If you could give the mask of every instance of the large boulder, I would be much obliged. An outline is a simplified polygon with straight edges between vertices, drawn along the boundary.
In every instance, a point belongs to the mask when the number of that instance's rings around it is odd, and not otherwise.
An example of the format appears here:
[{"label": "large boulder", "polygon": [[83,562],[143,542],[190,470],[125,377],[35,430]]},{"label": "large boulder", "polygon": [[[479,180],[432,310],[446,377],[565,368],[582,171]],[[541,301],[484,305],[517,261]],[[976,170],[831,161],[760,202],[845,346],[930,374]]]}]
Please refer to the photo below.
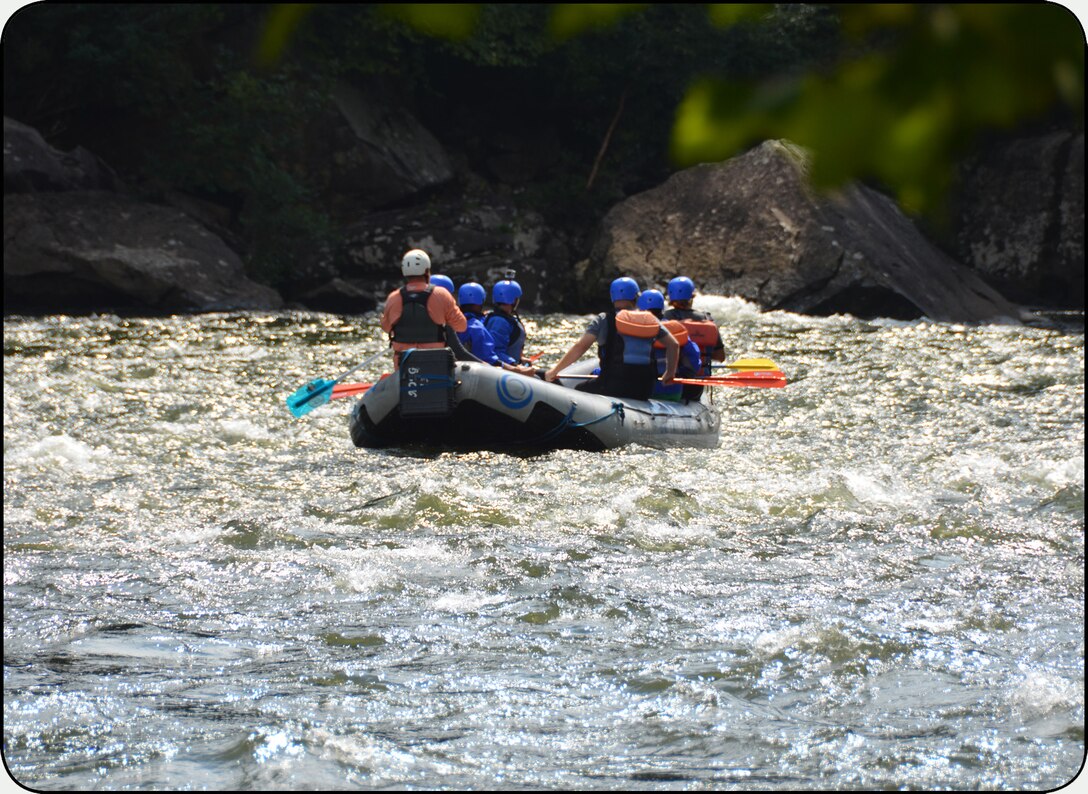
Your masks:
[{"label": "large boulder", "polygon": [[1085,173],[1083,133],[1057,132],[998,143],[963,167],[957,193],[956,250],[961,259],[1009,295],[1016,295],[1023,302],[1062,308],[1083,308],[1085,280]]},{"label": "large boulder", "polygon": [[116,175],[97,157],[82,147],[78,147],[66,153],[53,148],[36,129],[5,116],[4,121],[4,193],[93,189],[115,190],[120,185]]},{"label": "large boulder", "polygon": [[453,171],[449,158],[441,144],[402,104],[378,87],[358,87],[342,82],[333,87],[329,109],[310,125],[305,170],[319,187],[329,208],[336,217],[349,218],[365,212],[403,203],[452,180]]},{"label": "large boulder", "polygon": [[283,303],[277,291],[247,279],[240,258],[217,237],[197,222],[175,209],[149,204],[119,194],[101,191],[73,191],[58,193],[8,194],[4,198],[4,311],[84,312],[109,310],[122,312],[157,313],[279,308]]},{"label": "large boulder", "polygon": [[643,287],[666,284],[675,274],[689,275],[703,292],[741,296],[766,308],[813,314],[846,312],[865,317],[883,316],[969,322],[1016,321],[1021,312],[976,275],[932,245],[886,196],[857,183],[833,194],[818,194],[807,185],[805,151],[785,142],[770,141],[724,163],[699,165],[674,174],[662,185],[621,202],[605,216],[588,260],[580,264],[586,302],[598,306],[610,280],[621,274],[633,275]]}]

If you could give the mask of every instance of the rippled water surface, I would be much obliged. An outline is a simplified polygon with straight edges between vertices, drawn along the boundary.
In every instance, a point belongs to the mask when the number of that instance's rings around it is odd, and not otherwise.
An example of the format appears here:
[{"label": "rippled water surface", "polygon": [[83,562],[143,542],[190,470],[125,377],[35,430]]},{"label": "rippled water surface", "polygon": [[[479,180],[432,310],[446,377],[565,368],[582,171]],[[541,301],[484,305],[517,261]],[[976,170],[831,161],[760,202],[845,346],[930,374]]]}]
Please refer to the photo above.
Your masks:
[{"label": "rippled water surface", "polygon": [[[560,451],[542,455],[356,450],[347,435],[348,401],[336,400],[297,420],[285,409],[284,398],[313,377],[333,377],[383,345],[376,318],[284,313],[164,318],[5,318],[4,330],[4,759],[17,780],[36,789],[508,788],[817,790],[863,788],[1046,790],[1071,780],[1084,759],[1084,332],[760,314],[734,299],[708,299],[725,337],[728,356],[771,356],[792,380],[785,389],[721,389],[722,442],[718,450],[655,450],[637,445],[602,453]],[[584,317],[530,316],[529,350],[553,362],[581,332]]]}]

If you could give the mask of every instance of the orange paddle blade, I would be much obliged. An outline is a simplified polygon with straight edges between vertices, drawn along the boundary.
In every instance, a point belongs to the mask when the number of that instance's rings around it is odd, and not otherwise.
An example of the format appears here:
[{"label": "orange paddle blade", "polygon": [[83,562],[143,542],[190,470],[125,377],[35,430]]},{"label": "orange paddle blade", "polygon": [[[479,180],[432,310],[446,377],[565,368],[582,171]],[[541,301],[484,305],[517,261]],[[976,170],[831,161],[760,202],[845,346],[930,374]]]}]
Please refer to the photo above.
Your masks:
[{"label": "orange paddle blade", "polygon": [[347,384],[337,384],[332,391],[331,399],[336,399],[360,395],[373,386],[371,383],[351,383]]},{"label": "orange paddle blade", "polygon": [[786,376],[780,371],[776,370],[768,371],[757,371],[739,372],[724,376],[708,376],[700,378],[674,378],[675,382],[692,385],[770,388],[783,388],[787,383]]}]

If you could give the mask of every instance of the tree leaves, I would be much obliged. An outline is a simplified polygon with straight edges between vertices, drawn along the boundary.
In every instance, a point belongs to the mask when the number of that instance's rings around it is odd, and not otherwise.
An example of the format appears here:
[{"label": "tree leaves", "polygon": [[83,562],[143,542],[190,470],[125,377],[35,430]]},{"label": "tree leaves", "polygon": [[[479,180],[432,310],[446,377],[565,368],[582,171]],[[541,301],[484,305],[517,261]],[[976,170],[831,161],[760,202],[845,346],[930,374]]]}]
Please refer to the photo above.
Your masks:
[{"label": "tree leaves", "polygon": [[1052,4],[966,5],[956,4],[852,4],[838,7],[843,29],[855,46],[851,57],[843,58],[830,72],[746,83],[710,75],[691,86],[678,110],[670,149],[677,167],[725,159],[767,138],[785,138],[807,147],[813,153],[811,177],[817,186],[834,186],[850,179],[875,179],[891,187],[905,210],[941,219],[955,162],[983,131],[1025,122],[1061,107],[1083,125],[1084,39],[1078,22],[1068,11]]}]

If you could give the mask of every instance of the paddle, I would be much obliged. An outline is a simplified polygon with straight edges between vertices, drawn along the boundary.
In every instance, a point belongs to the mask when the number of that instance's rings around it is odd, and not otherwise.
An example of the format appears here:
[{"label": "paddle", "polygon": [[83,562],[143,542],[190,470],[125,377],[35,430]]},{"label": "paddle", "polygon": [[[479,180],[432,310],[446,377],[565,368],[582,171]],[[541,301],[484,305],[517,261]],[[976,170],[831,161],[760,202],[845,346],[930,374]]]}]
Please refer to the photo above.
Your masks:
[{"label": "paddle", "polygon": [[[740,372],[726,376],[708,376],[700,378],[674,378],[674,382],[684,384],[706,386],[752,387],[767,388],[781,388],[787,384],[786,376],[778,370],[772,371],[758,371]],[[559,374],[559,378],[583,379],[592,379],[600,376],[594,375],[582,375],[578,374],[566,375]]]},{"label": "paddle", "polygon": [[330,399],[333,400],[347,397],[356,396],[363,393],[375,384],[369,383],[356,383],[346,384],[342,383],[334,386]]},{"label": "paddle", "polygon": [[708,376],[701,378],[673,378],[676,383],[705,386],[724,386],[774,388],[780,388],[787,385],[786,376],[781,372],[776,370],[772,371],[754,371],[740,372],[725,376]]},{"label": "paddle", "polygon": [[766,358],[741,358],[732,363],[726,364],[711,364],[712,368],[724,368],[735,369],[743,371],[776,371],[780,369],[774,362]]},{"label": "paddle", "polygon": [[384,354],[386,350],[382,349],[359,364],[346,371],[332,380],[318,378],[300,388],[286,399],[287,407],[295,417],[300,417],[328,402],[331,398],[335,385],[351,374],[362,368]]}]

